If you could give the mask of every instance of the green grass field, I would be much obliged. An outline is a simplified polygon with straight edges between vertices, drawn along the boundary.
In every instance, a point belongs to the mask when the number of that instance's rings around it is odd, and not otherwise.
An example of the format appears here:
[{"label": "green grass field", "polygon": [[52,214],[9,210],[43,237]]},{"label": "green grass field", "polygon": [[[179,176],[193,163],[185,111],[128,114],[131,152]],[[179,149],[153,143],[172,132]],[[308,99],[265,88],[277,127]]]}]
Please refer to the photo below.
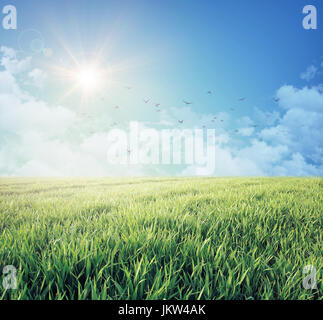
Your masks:
[{"label": "green grass field", "polygon": [[[0,299],[268,299],[322,299],[322,282],[319,272],[323,265],[322,248],[323,178],[201,178],[83,179],[14,179],[1,178],[0,183],[0,270],[7,264],[17,267],[17,290],[3,290],[2,281],[5,275],[0,274]],[[307,265],[314,265],[318,272],[317,290],[305,290],[302,285],[303,269]]]}]

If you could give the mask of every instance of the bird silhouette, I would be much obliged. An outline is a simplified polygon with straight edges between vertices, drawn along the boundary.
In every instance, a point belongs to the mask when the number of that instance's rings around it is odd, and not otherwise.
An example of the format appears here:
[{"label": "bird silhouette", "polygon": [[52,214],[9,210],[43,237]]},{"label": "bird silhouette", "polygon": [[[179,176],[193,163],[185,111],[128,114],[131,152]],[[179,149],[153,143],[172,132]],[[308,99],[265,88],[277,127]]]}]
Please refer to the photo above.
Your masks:
[{"label": "bird silhouette", "polygon": [[238,99],[240,100],[238,101],[243,101],[247,98],[243,97]]},{"label": "bird silhouette", "polygon": [[146,104],[151,100],[149,99],[145,100],[147,99],[143,99],[143,100]]},{"label": "bird silhouette", "polygon": [[185,100],[182,101],[187,105],[191,105],[192,103],[193,102],[189,102]]},{"label": "bird silhouette", "polygon": [[156,106],[154,107],[158,107],[156,108],[160,107],[160,103],[158,103],[154,105]]},{"label": "bird silhouette", "polygon": [[212,91],[210,90],[206,92],[209,94],[212,94]]},{"label": "bird silhouette", "polygon": [[274,98],[275,103],[276,102],[279,102],[280,100],[280,98]]},{"label": "bird silhouette", "polygon": [[177,121],[181,124],[183,124],[184,120],[179,120]]},{"label": "bird silhouette", "polygon": [[120,108],[120,107],[118,105],[113,108],[118,109]]}]

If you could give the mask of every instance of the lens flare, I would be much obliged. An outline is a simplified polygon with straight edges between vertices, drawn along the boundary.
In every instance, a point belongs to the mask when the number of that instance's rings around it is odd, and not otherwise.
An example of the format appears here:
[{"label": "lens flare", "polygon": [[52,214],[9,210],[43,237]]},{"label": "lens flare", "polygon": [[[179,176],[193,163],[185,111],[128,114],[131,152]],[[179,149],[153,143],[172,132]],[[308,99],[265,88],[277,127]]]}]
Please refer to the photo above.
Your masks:
[{"label": "lens flare", "polygon": [[101,88],[102,82],[102,74],[98,68],[94,66],[83,66],[78,70],[76,71],[74,77],[77,84],[81,89],[86,91],[87,92],[92,92],[97,90]]}]

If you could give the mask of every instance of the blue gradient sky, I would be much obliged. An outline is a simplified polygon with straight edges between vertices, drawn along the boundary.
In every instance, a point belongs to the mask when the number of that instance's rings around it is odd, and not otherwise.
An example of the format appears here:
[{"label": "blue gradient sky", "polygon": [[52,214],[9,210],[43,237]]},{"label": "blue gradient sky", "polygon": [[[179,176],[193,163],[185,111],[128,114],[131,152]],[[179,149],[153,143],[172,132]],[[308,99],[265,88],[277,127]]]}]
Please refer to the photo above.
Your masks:
[{"label": "blue gradient sky", "polygon": [[[32,55],[31,68],[39,68],[48,74],[47,82],[41,89],[27,85],[15,74],[16,80],[22,89],[37,99],[53,106],[66,90],[66,83],[51,74],[51,67],[59,64],[70,65],[71,61],[66,48],[78,59],[85,55],[89,57],[102,49],[104,53],[104,63],[118,69],[113,75],[114,85],[97,95],[83,108],[99,117],[109,109],[109,120],[125,124],[130,121],[143,121],[158,124],[161,120],[182,117],[189,128],[207,123],[209,127],[212,116],[222,113],[227,122],[220,130],[221,135],[246,126],[246,117],[261,127],[253,136],[239,136],[220,148],[230,153],[230,160],[248,158],[248,147],[265,142],[263,149],[277,147],[279,138],[261,130],[272,130],[283,126],[292,133],[283,145],[290,149],[274,163],[262,167],[257,163],[240,172],[235,163],[232,175],[322,175],[322,140],[320,136],[321,125],[316,122],[322,118],[322,91],[318,88],[323,82],[323,5],[322,1],[285,0],[281,1],[261,0],[192,1],[188,0],[142,1],[63,0],[47,1],[17,1],[13,0],[2,4],[14,4],[18,11],[18,31],[0,30],[1,45],[18,51],[22,59]],[[308,132],[303,133],[303,145],[295,146],[299,140],[298,134],[285,116],[298,110],[308,111],[307,102],[311,105],[312,97],[304,98],[303,104],[295,109],[291,104],[297,97],[297,93],[284,91],[288,85],[297,90],[309,89],[309,95],[318,95],[315,114],[303,114],[299,117],[313,117],[313,123],[300,124],[308,127]],[[34,54],[25,42],[24,33],[31,29],[41,32],[44,46],[53,49],[53,56],[49,58],[40,53]],[[302,8],[308,4],[316,5],[318,12],[318,29],[309,31],[302,28]],[[28,169],[19,171],[32,160],[27,157],[12,167],[3,164],[0,168],[0,175],[28,174]],[[181,167],[180,170],[172,168],[140,170],[140,174],[195,174],[194,168]],[[77,114],[80,110],[79,95],[75,94],[58,103]],[[151,98],[154,103],[162,103],[162,114],[157,114],[153,107],[142,104],[142,98]],[[300,154],[305,167],[288,169],[289,162]],[[7,130],[2,130],[0,125],[0,133],[8,148],[15,144]],[[314,76],[307,80],[300,76],[310,65],[318,69]],[[269,124],[265,123],[264,116],[268,112],[276,119]],[[262,147],[258,145],[257,150],[250,150],[250,158],[259,153]],[[195,102],[189,109],[183,104],[183,99]],[[92,174],[91,170],[81,169],[74,174]],[[123,92],[125,84],[134,87],[130,93]],[[123,106],[118,114],[111,107],[117,104]],[[56,168],[51,171],[65,176],[65,171]],[[310,150],[305,147],[309,140],[315,145]],[[278,97],[284,102],[276,104],[273,97]],[[246,101],[238,102],[239,97],[247,97]],[[221,176],[221,168],[213,174]],[[230,175],[231,171],[224,170],[224,175]],[[98,174],[108,175],[108,170]],[[38,173],[34,170],[30,170],[31,175]],[[212,89],[212,95],[205,94]],[[229,108],[235,108],[233,115]],[[11,155],[14,159],[20,155]]]}]

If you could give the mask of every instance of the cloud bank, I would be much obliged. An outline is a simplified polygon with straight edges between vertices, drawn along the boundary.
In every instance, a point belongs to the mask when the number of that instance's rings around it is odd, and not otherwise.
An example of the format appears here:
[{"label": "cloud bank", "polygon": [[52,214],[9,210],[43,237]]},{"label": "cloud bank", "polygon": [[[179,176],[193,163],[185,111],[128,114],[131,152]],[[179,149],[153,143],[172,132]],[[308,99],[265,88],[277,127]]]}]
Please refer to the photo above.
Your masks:
[{"label": "cloud bank", "polygon": [[[31,58],[17,59],[14,49],[2,47],[0,51],[0,176],[104,176],[183,175],[203,175],[205,170],[197,165],[163,166],[138,165],[134,166],[112,166],[107,163],[106,154],[108,146],[107,129],[102,127],[91,133],[87,131],[84,120],[79,113],[61,105],[51,105],[47,102],[39,100],[26,90],[19,79],[19,75],[24,74],[29,84],[41,90],[44,86],[47,76],[45,71],[31,66]],[[203,124],[215,118],[224,120],[216,130],[216,150],[214,170],[210,175],[221,176],[323,176],[323,144],[321,132],[323,120],[323,97],[322,86],[298,88],[287,84],[277,90],[278,108],[270,114],[255,109],[258,119],[256,127],[255,120],[248,116],[236,120],[224,112],[213,114],[201,114],[188,107],[164,109],[160,114],[161,119],[160,124],[167,126],[178,126],[177,119],[183,120],[186,128],[201,128]],[[237,128],[236,133],[232,127],[232,123]],[[308,79],[313,75],[303,77]]]}]

